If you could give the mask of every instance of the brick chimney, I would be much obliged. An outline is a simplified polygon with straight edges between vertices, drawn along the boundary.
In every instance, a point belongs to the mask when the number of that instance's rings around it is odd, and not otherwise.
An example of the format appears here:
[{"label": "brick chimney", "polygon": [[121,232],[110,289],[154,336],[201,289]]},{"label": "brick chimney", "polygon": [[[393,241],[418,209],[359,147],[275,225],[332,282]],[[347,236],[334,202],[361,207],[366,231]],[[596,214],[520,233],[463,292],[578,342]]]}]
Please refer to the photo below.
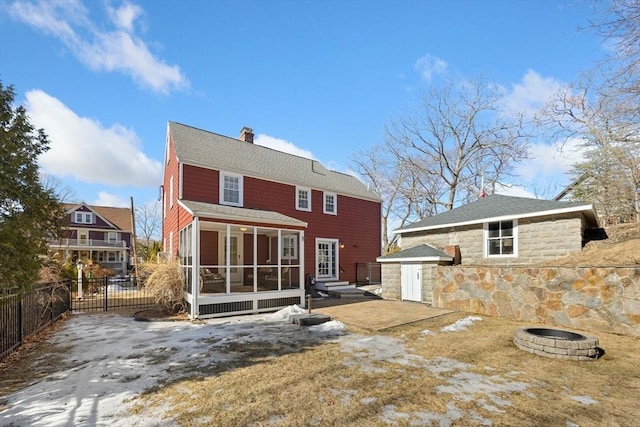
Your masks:
[{"label": "brick chimney", "polygon": [[240,134],[239,138],[242,142],[243,141],[250,143],[253,143],[254,139],[254,134],[252,129],[248,127],[243,127]]},{"label": "brick chimney", "polygon": [[448,254],[454,258],[453,261],[453,265],[457,265],[461,263],[461,256],[460,247],[457,245],[450,245],[444,247],[444,252]]}]

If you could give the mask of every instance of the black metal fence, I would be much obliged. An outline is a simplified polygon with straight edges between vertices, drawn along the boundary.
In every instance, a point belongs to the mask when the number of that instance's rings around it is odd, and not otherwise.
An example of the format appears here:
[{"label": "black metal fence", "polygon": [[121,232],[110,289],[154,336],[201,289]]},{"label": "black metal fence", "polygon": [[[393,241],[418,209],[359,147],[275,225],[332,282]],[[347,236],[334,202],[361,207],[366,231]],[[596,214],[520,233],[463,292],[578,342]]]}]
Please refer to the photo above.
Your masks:
[{"label": "black metal fence", "polygon": [[133,278],[83,278],[79,288],[77,280],[68,280],[62,283],[49,284],[36,286],[32,291],[23,295],[12,294],[4,295],[0,294],[0,361],[22,345],[27,337],[56,322],[66,312],[71,310],[81,312],[101,311],[155,307],[156,303],[148,291]]},{"label": "black metal fence", "polygon": [[71,281],[71,287],[72,307],[73,311],[80,311],[84,312],[93,311],[102,311],[152,307],[156,305],[155,300],[142,284],[141,284],[133,277],[121,277],[109,278],[105,277],[95,278],[83,278],[81,287],[78,287],[78,280],[76,279]]},{"label": "black metal fence", "polygon": [[381,264],[377,262],[371,262],[369,263],[356,263],[356,280],[358,285],[381,284]]},{"label": "black metal fence", "polygon": [[37,285],[31,292],[23,295],[12,294],[6,295],[0,295],[0,360],[4,359],[9,354],[24,343],[25,339],[57,321],[66,312],[70,310],[71,306],[69,287],[69,282]]}]

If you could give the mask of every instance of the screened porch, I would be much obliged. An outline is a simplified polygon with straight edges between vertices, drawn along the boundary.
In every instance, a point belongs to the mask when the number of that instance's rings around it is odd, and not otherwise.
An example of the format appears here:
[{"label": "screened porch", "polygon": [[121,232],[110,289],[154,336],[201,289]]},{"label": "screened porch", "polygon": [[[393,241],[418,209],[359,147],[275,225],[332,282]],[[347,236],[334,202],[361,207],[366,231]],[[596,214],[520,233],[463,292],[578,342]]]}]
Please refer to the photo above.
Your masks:
[{"label": "screened porch", "polygon": [[180,231],[178,256],[185,274],[185,297],[192,318],[200,318],[269,311],[295,304],[304,305],[304,231],[300,229],[284,228],[278,226],[234,224],[197,218]]}]

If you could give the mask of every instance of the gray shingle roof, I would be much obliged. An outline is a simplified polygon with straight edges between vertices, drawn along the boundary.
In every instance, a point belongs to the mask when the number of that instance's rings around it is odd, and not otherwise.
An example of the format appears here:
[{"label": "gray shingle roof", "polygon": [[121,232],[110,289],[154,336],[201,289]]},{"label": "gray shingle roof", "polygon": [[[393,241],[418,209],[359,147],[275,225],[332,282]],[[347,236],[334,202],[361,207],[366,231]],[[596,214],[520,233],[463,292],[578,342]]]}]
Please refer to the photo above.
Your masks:
[{"label": "gray shingle roof", "polygon": [[396,252],[395,253],[383,256],[377,258],[377,260],[382,262],[389,261],[398,261],[402,259],[413,259],[420,260],[418,259],[429,260],[447,260],[452,261],[453,257],[445,252],[435,248],[427,244],[423,244],[418,246]]},{"label": "gray shingle roof", "polygon": [[202,218],[227,219],[232,219],[236,221],[244,220],[248,222],[254,222],[258,223],[297,227],[306,227],[308,223],[276,212],[214,204],[184,200],[178,202],[182,204],[195,215]]},{"label": "gray shingle roof", "polygon": [[480,223],[488,220],[511,219],[549,215],[565,212],[582,212],[592,226],[599,226],[595,210],[592,204],[581,202],[566,202],[524,198],[494,194],[443,213],[397,229],[394,233],[401,233],[449,227],[455,225]]},{"label": "gray shingle roof", "polygon": [[380,201],[380,197],[355,177],[327,169],[319,162],[225,136],[169,121],[169,130],[173,138],[178,160],[188,164],[235,173],[267,180],[296,185],[318,190],[327,191],[373,201]]}]

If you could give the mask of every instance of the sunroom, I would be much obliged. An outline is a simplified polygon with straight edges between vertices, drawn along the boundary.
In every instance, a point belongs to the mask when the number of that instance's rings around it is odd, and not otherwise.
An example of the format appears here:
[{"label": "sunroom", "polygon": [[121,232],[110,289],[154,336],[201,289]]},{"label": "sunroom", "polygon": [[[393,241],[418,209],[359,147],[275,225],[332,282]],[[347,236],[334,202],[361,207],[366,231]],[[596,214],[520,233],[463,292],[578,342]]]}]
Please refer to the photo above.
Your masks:
[{"label": "sunroom", "polygon": [[307,223],[275,212],[188,201],[179,201],[189,217],[178,222],[186,225],[181,228],[179,235],[178,256],[185,275],[185,298],[191,318],[204,318],[271,311],[294,304],[305,305],[304,256],[304,230]]}]

